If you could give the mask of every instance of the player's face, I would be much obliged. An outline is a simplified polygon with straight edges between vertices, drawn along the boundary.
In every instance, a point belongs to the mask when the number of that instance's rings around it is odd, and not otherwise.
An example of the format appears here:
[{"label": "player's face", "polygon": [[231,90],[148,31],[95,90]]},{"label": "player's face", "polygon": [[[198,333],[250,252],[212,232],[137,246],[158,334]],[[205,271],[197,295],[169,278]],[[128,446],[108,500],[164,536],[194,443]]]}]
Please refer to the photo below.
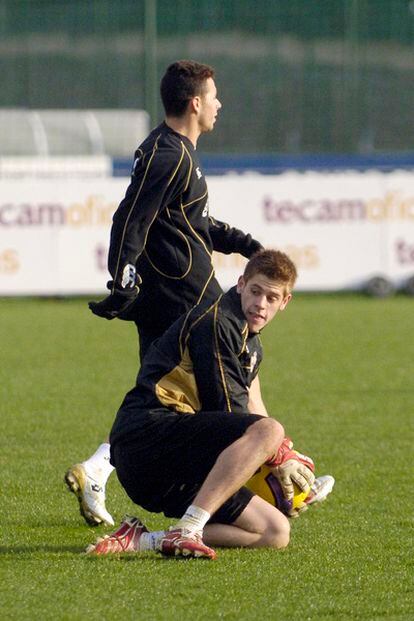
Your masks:
[{"label": "player's face", "polygon": [[217,99],[217,90],[213,78],[207,78],[203,94],[199,96],[198,117],[199,128],[201,133],[207,132],[212,130],[214,126],[218,112],[222,106],[221,102]]},{"label": "player's face", "polygon": [[256,274],[247,281],[241,276],[238,281],[237,290],[241,296],[241,303],[242,309],[248,323],[249,331],[253,333],[258,333],[271,321],[278,311],[282,311],[286,307],[292,296],[285,293],[285,285],[281,284],[276,281],[269,279],[262,274]]}]

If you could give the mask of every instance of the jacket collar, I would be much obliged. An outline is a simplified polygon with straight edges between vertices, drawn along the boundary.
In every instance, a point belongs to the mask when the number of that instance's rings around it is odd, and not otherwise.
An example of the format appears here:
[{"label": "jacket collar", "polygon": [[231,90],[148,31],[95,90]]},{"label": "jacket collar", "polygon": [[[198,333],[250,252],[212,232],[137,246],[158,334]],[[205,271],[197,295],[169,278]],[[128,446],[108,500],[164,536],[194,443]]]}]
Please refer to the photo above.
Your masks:
[{"label": "jacket collar", "polygon": [[224,294],[221,300],[221,305],[224,312],[228,311],[228,313],[235,317],[242,331],[246,329],[247,321],[242,310],[240,294],[237,292],[237,288],[238,287],[234,286]]}]

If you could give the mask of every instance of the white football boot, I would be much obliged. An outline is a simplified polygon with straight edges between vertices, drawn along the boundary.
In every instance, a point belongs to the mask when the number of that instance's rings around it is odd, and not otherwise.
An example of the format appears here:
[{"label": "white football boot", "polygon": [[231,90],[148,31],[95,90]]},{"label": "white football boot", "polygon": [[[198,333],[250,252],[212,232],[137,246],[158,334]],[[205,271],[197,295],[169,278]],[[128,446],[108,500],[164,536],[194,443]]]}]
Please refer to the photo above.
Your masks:
[{"label": "white football boot", "polygon": [[114,520],[105,507],[105,485],[94,478],[87,472],[84,465],[80,463],[71,467],[66,473],[64,479],[66,484],[71,492],[75,494],[79,502],[81,514],[89,525],[94,526],[104,523],[113,526]]},{"label": "white football boot", "polygon": [[311,487],[311,490],[308,496],[304,502],[308,505],[310,505],[323,502],[332,491],[335,483],[334,477],[330,475],[322,475],[324,476],[317,477]]}]

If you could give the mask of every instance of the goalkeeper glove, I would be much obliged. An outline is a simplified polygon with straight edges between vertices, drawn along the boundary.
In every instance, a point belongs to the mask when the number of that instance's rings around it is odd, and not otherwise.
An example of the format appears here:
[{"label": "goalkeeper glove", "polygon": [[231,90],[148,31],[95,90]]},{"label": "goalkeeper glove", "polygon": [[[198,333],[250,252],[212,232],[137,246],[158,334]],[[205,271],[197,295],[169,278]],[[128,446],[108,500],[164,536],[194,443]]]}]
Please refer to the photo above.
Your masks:
[{"label": "goalkeeper glove", "polygon": [[308,506],[309,507],[307,503],[303,501],[294,508],[293,507],[287,512],[288,517],[293,518],[298,518],[301,514],[307,510],[308,510]]},{"label": "goalkeeper glove", "polygon": [[290,438],[285,438],[282,443],[276,455],[271,458],[267,463],[272,469],[272,472],[280,482],[284,496],[288,500],[292,500],[294,495],[293,482],[303,491],[306,491],[313,483],[315,479],[314,473],[314,464],[312,459],[293,450],[293,444]]},{"label": "goalkeeper glove", "polygon": [[264,249],[261,243],[250,236],[252,235],[248,235],[246,236],[246,240],[245,249],[243,255],[244,256],[248,258],[252,257],[255,253]]},{"label": "goalkeeper glove", "polygon": [[113,289],[110,295],[98,302],[92,301],[88,303],[89,309],[96,315],[111,320],[115,318],[123,319],[127,310],[133,305],[139,293],[139,285],[141,284],[142,280],[139,274],[135,274],[135,285],[131,288],[125,289],[121,289],[117,287],[113,288],[113,281],[109,281],[106,288]]}]

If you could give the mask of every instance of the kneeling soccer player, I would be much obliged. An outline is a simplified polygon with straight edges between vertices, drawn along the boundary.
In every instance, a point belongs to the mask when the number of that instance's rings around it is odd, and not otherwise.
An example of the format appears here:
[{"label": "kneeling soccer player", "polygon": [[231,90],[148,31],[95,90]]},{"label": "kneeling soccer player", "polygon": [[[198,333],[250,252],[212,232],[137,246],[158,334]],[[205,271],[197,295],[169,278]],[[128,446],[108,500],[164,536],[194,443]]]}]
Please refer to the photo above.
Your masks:
[{"label": "kneeling soccer player", "polygon": [[262,401],[257,373],[262,357],[259,333],[289,302],[297,274],[294,264],[285,254],[274,250],[263,250],[251,258],[237,284],[214,303],[197,306],[179,319],[149,350],[138,376],[136,385],[125,397],[111,430],[111,463],[115,466],[119,480],[131,499],[148,511],[163,512],[165,516],[181,518],[169,531],[149,532],[137,518],[126,518],[117,531],[88,548],[89,553],[104,554],[116,552],[155,550],[167,556],[187,556],[216,558],[212,546],[263,547],[284,548],[289,542],[289,521],[283,513],[244,486],[264,463],[278,479],[287,500],[293,499],[293,484],[306,491],[314,481],[311,462],[293,450],[281,424],[268,416]]}]

